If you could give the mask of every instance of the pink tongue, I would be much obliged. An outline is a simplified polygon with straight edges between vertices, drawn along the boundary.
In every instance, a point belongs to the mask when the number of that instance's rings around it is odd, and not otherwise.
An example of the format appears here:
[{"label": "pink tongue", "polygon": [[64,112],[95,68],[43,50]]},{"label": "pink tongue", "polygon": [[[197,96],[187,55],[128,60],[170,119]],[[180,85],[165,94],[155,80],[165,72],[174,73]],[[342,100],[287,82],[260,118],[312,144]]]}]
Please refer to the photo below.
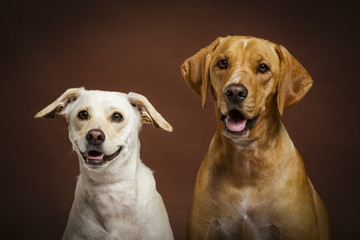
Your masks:
[{"label": "pink tongue", "polygon": [[98,160],[102,159],[103,155],[103,154],[98,153],[96,154],[89,152],[91,153],[87,153],[87,158],[90,159],[94,160]]},{"label": "pink tongue", "polygon": [[247,121],[246,119],[242,120],[239,122],[234,121],[231,119],[230,119],[226,122],[226,126],[230,131],[235,132],[239,132],[244,130],[246,125]]}]

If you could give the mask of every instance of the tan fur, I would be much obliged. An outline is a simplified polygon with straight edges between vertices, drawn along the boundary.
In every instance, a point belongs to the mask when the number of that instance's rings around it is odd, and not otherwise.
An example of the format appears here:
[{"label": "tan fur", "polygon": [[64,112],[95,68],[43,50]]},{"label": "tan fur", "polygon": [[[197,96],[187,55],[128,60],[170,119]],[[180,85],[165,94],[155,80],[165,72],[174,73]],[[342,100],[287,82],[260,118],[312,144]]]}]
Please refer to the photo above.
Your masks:
[{"label": "tan fur", "polygon": [[[200,167],[197,177],[192,205],[188,223],[188,239],[292,239],[321,240],[330,239],[330,231],[328,215],[326,209],[307,176],[302,160],[280,119],[285,109],[301,100],[312,85],[311,77],[296,59],[283,47],[265,40],[251,37],[230,36],[225,38],[220,38],[185,61],[182,67],[182,74],[194,92],[201,96],[203,107],[206,100],[206,93],[209,86],[214,97],[217,123],[216,131],[207,154]],[[230,111],[231,105],[227,100],[224,91],[230,84],[242,84],[247,88],[248,94],[245,100],[236,106],[246,119],[258,118],[254,127],[237,136],[224,130],[224,123],[219,119]],[[264,63],[271,69],[262,75],[257,70],[260,63]],[[227,59],[227,69],[219,69],[218,62],[223,59]]]}]

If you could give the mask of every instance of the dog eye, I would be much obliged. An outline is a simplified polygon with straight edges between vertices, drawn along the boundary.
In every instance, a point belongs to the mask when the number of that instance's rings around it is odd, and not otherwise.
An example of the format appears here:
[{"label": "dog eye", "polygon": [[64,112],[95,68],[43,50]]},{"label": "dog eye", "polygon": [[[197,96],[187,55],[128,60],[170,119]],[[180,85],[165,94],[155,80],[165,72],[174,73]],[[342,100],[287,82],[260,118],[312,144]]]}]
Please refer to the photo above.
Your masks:
[{"label": "dog eye", "polygon": [[116,122],[120,123],[119,122],[123,121],[124,118],[123,118],[122,114],[116,112],[114,113],[113,113],[112,117],[112,121]]},{"label": "dog eye", "polygon": [[227,60],[220,60],[217,65],[219,65],[217,66],[221,69],[226,69],[227,67]]},{"label": "dog eye", "polygon": [[84,110],[82,111],[80,111],[77,116],[77,117],[82,120],[87,120],[88,118],[88,112]]},{"label": "dog eye", "polygon": [[259,65],[257,70],[258,72],[263,74],[268,72],[270,70],[268,66],[267,65],[262,63],[262,64]]}]

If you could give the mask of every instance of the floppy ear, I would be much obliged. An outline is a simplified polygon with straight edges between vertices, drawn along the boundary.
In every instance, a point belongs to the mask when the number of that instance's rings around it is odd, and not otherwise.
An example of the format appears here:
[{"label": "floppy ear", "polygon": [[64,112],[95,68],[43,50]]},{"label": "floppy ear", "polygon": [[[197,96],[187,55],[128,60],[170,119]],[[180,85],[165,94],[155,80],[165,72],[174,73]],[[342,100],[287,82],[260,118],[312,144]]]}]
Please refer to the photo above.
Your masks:
[{"label": "floppy ear", "polygon": [[300,101],[309,90],[312,86],[313,82],[312,78],[299,62],[281,45],[276,46],[276,51],[280,59],[280,76],[277,88],[277,99],[278,109],[281,116],[286,109]]},{"label": "floppy ear", "polygon": [[151,123],[154,127],[158,129],[162,129],[169,132],[172,132],[173,130],[172,126],[160,115],[147,99],[147,98],[142,95],[135,93],[131,92],[128,94],[128,98],[131,104],[137,106],[140,112],[144,122],[149,124]]},{"label": "floppy ear", "polygon": [[212,43],[208,46],[202,49],[191,57],[185,60],[181,67],[181,71],[184,78],[188,84],[195,93],[201,97],[202,103],[202,108],[205,108],[206,96],[207,96],[208,84],[210,80],[209,71],[209,66],[211,59],[212,55],[216,48],[220,43],[223,38],[219,37]]},{"label": "floppy ear", "polygon": [[67,90],[57,99],[52,103],[36,114],[34,117],[37,118],[52,119],[56,117],[56,115],[63,115],[65,109],[68,105],[70,103],[78,98],[84,90],[83,86],[80,88],[72,88]]}]

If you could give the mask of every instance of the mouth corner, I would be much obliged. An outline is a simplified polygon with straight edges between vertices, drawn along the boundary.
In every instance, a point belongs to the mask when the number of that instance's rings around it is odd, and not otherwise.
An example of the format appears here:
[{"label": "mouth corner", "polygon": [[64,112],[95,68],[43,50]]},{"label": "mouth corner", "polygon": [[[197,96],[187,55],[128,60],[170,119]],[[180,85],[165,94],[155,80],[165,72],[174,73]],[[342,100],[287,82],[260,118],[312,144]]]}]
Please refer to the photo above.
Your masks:
[{"label": "mouth corner", "polygon": [[229,110],[227,114],[221,114],[221,116],[220,120],[223,122],[224,126],[224,131],[228,134],[232,135],[236,135],[238,136],[243,134],[247,131],[252,129],[256,124],[257,121],[259,117],[259,114],[252,118],[249,118],[244,115],[241,111],[235,108],[230,110]]}]

